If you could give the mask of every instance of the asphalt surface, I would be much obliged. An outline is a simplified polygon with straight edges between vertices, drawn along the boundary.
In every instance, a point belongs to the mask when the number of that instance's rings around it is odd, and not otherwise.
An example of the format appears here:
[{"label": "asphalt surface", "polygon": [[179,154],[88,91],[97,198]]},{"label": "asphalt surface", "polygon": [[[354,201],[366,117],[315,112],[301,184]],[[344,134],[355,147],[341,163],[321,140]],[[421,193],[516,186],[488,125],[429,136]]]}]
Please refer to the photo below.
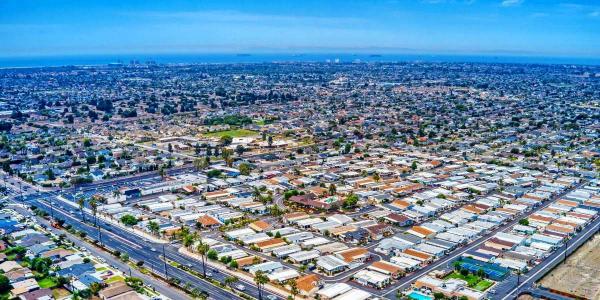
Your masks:
[{"label": "asphalt surface", "polygon": [[[585,184],[585,181],[573,187],[564,191],[564,192],[553,197],[538,207],[533,209],[530,211],[515,217],[515,219],[497,228],[462,247],[458,248],[442,258],[402,278],[393,284],[392,287],[382,290],[371,290],[369,291],[377,295],[384,296],[389,299],[396,299],[396,291],[406,289],[417,279],[426,274],[434,270],[439,269],[448,268],[454,260],[463,254],[473,249],[477,248],[482,244],[493,237],[497,233],[503,231],[519,222],[519,220],[545,208],[551,204],[557,199]],[[510,291],[510,284],[506,283],[506,288],[502,289],[503,283],[498,284],[497,295],[507,295]],[[513,275],[504,280],[507,281],[514,280],[513,287],[516,282],[516,275]],[[585,228],[593,227],[591,225]],[[531,270],[528,274],[532,274]]]},{"label": "asphalt surface", "polygon": [[541,263],[537,265],[524,275],[521,276],[517,283],[517,276],[513,274],[495,288],[496,293],[488,298],[492,299],[499,299],[503,300],[516,298],[522,291],[534,288],[532,285],[543,277],[555,267],[561,263],[562,263],[565,257],[565,251],[567,257],[576,250],[595,234],[597,233],[600,228],[600,218],[597,217],[596,219],[586,226],[583,230],[573,237],[565,244],[553,252]]},{"label": "asphalt surface", "polygon": [[[133,261],[144,261],[144,266],[163,278],[174,277],[181,280],[181,285],[189,285],[192,289],[197,288],[208,293],[212,299],[241,299],[237,295],[214,285],[194,275],[172,266],[164,263],[162,250],[163,244],[167,259],[188,267],[197,272],[202,274],[202,265],[200,261],[182,254],[178,252],[179,245],[154,243],[118,226],[108,224],[98,219],[98,224],[101,229],[101,240],[97,229],[93,225],[93,216],[86,213],[86,223],[82,222],[81,212],[76,208],[58,199],[56,192],[43,192],[39,194],[23,195],[23,202],[30,205],[35,205],[57,218],[65,220],[65,224],[70,224],[76,229],[84,232],[90,237],[101,241],[107,248],[120,251],[122,253],[127,253]],[[245,293],[251,297],[258,298],[258,291],[254,283],[240,280],[232,286],[242,285]],[[229,275],[215,269],[207,268],[207,272],[212,273],[211,278],[223,283]],[[284,299],[267,291],[263,291],[263,298],[268,297],[275,299]],[[50,198],[53,203],[51,208],[49,202]],[[21,197],[15,197],[18,202]]]}]

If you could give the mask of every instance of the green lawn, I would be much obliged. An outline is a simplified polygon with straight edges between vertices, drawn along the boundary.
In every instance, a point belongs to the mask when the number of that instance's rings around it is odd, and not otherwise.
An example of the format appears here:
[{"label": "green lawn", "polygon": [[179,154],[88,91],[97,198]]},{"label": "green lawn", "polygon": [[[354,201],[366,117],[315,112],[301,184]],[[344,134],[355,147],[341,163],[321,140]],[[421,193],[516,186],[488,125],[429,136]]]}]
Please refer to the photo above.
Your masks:
[{"label": "green lawn", "polygon": [[466,281],[469,287],[475,289],[475,290],[484,291],[494,284],[493,283],[493,282],[489,280],[483,279],[473,274],[469,274],[465,276],[457,272],[454,272],[450,274],[444,279],[456,278],[454,279],[460,279]]},{"label": "green lawn", "polygon": [[476,284],[473,288],[474,289],[480,291],[484,291],[486,290],[493,285],[493,282],[489,280],[482,280]]},{"label": "green lawn", "polygon": [[69,291],[63,288],[56,288],[52,290],[52,292],[54,299],[61,299],[66,297],[71,294],[70,293]]},{"label": "green lawn", "polygon": [[232,138],[239,137],[245,137],[258,135],[258,132],[250,130],[244,129],[235,129],[233,130],[229,130],[213,132],[205,133],[204,136],[209,137],[217,137],[219,138],[223,136],[231,136]]},{"label": "green lawn", "polygon": [[55,278],[50,277],[46,277],[46,278],[39,280],[38,283],[41,289],[42,288],[51,288],[55,287],[58,283],[55,279]]},{"label": "green lawn", "polygon": [[465,276],[459,273],[455,272],[453,272],[446,277],[446,279],[454,278],[456,279],[460,279],[466,281],[469,286],[470,287],[475,286],[480,280],[478,276],[471,274],[467,274],[469,275]]},{"label": "green lawn", "polygon": [[105,281],[106,284],[108,284],[119,281],[124,281],[125,279],[124,277],[120,276],[116,275],[118,276],[114,276],[106,280]]}]

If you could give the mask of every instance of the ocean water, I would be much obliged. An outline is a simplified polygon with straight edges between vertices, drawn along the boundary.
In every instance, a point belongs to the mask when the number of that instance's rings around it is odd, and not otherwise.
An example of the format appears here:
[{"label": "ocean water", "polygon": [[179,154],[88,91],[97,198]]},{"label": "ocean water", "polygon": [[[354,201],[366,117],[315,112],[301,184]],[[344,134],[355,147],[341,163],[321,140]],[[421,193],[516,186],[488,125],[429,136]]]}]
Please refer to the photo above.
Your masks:
[{"label": "ocean water", "polygon": [[160,64],[237,63],[300,62],[338,62],[342,63],[361,62],[454,62],[477,63],[507,63],[530,64],[566,64],[589,65],[600,65],[600,58],[562,57],[505,56],[481,55],[442,55],[426,54],[422,55],[412,54],[350,54],[346,53],[316,54],[284,54],[278,53],[276,54],[149,54],[103,55],[51,56],[27,57],[0,57],[0,68],[17,68],[40,67],[103,65],[114,63],[121,63],[128,64],[133,60],[143,63],[151,61]]}]

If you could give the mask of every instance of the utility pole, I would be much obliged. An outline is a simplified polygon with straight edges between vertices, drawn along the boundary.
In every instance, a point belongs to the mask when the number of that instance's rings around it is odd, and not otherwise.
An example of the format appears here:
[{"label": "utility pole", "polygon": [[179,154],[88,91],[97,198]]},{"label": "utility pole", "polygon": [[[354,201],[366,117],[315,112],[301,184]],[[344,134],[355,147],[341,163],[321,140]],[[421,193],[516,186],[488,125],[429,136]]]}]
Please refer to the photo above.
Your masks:
[{"label": "utility pole", "polygon": [[167,261],[165,249],[165,245],[164,244],[162,245],[163,255],[164,267],[166,280],[168,281],[169,280],[168,276],[168,272]]},{"label": "utility pole", "polygon": [[565,243],[565,250],[563,263],[566,263],[567,258],[568,246],[568,240],[569,242],[568,238]]}]

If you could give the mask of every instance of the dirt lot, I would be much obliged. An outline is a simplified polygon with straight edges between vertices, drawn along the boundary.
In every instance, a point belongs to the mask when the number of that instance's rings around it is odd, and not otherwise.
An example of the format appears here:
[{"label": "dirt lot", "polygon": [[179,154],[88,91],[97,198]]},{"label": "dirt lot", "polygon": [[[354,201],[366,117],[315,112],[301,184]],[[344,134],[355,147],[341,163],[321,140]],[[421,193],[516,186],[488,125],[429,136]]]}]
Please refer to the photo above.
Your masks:
[{"label": "dirt lot", "polygon": [[600,300],[600,236],[596,235],[568,258],[566,264],[561,264],[550,273],[543,278],[540,282],[543,287],[551,288],[590,299]]}]

